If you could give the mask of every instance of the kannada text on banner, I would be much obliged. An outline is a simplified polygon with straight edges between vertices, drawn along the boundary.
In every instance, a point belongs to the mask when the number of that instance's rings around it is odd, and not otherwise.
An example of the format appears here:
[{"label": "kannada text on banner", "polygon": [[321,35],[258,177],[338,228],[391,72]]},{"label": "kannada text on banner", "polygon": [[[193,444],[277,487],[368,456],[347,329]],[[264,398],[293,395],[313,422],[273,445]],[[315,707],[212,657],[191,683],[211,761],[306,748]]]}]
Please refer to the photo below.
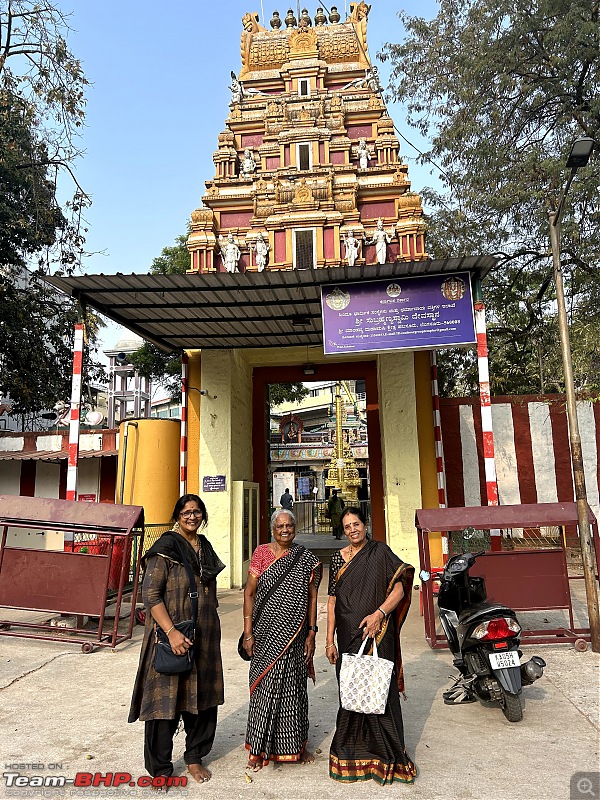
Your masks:
[{"label": "kannada text on banner", "polygon": [[423,276],[411,278],[379,280],[360,284],[340,284],[322,287],[322,302],[324,351],[327,355],[352,352],[372,352],[399,349],[428,349],[476,343],[469,273],[449,275]]}]

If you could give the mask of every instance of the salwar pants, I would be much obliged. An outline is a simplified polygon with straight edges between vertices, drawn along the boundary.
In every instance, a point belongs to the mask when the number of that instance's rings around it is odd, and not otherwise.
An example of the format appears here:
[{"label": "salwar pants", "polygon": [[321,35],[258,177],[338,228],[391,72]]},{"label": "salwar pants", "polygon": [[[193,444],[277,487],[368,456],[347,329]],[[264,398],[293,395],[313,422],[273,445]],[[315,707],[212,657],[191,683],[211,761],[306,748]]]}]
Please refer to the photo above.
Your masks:
[{"label": "salwar pants", "polygon": [[[144,759],[146,769],[151,776],[170,776],[173,772],[172,754],[173,748],[173,738],[179,724],[180,717],[173,719],[163,719],[149,720],[145,721]],[[186,738],[186,746],[183,758],[187,765],[202,763],[202,759],[210,752],[215,738],[218,706],[214,706],[194,714],[187,712],[181,712]]]}]

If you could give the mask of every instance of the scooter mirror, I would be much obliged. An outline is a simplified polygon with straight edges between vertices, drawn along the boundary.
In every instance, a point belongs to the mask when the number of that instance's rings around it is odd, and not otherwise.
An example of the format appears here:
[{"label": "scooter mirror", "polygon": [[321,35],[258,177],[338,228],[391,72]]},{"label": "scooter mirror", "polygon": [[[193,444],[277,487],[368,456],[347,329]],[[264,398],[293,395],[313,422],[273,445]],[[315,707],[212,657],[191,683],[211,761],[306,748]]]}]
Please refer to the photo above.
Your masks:
[{"label": "scooter mirror", "polygon": [[422,582],[426,582],[429,581],[431,576],[429,572],[425,570],[421,570],[419,573],[419,577]]}]

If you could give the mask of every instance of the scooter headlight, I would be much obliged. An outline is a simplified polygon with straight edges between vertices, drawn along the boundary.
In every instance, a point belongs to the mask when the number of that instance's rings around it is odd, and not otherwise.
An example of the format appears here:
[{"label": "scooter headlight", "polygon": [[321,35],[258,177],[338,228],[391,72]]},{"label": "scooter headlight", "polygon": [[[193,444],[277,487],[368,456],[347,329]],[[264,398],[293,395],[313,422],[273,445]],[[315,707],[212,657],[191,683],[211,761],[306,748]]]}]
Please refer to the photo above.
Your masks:
[{"label": "scooter headlight", "polygon": [[484,641],[490,641],[503,640],[512,637],[521,632],[521,626],[512,618],[504,617],[502,618],[496,618],[479,624],[473,631],[471,637]]}]

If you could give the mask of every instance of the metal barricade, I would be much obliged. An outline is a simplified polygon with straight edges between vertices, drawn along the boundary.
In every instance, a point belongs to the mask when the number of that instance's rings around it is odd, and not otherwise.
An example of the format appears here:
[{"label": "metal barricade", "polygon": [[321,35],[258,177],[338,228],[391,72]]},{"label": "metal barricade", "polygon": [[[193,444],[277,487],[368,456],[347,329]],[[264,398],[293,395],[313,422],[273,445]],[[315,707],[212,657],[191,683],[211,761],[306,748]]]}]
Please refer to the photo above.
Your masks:
[{"label": "metal barricade", "polygon": [[[16,610],[75,616],[76,626],[67,628],[45,622],[35,622],[24,619],[0,619],[0,635],[80,643],[84,652],[91,652],[96,646],[113,647],[131,637],[135,618],[135,599],[139,577],[139,557],[144,547],[144,510],[140,507],[1,495],[0,500],[0,607]],[[49,533],[60,538],[61,544],[50,549],[28,546],[11,546],[6,544],[10,529],[12,539],[21,532],[44,537]],[[130,576],[133,552],[132,599],[127,633],[119,633],[118,629],[123,595]],[[116,592],[114,622],[109,631],[104,629],[107,600],[111,591]],[[82,619],[87,616],[98,620],[96,630],[84,628]]]}]

